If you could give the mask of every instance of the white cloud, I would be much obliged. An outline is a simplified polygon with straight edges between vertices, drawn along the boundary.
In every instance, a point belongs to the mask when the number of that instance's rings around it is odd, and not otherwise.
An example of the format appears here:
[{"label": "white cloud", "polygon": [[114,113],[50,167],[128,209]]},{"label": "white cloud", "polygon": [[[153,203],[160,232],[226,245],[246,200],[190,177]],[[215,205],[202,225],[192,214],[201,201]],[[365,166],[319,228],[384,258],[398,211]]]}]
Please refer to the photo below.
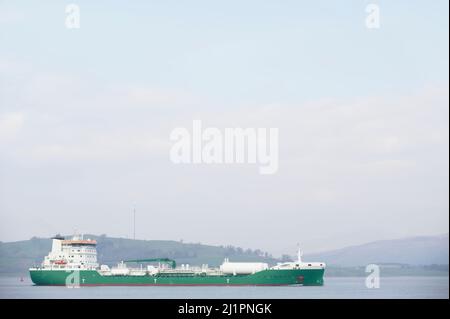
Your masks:
[{"label": "white cloud", "polygon": [[24,124],[24,120],[25,116],[22,112],[10,112],[8,113],[0,114],[0,142],[5,142],[9,141],[15,137],[22,128]]},{"label": "white cloud", "polygon": [[151,155],[158,156],[162,156],[166,155],[170,146],[168,142],[151,136],[139,135],[134,136],[130,135],[126,136],[96,136],[91,139],[84,142],[79,142],[75,144],[57,144],[39,143],[33,146],[21,154],[23,159],[27,157],[28,161],[61,163],[65,162],[70,163],[82,163],[98,161],[104,162],[125,161],[131,161]]},{"label": "white cloud", "polygon": [[[141,217],[143,227],[157,220],[160,226],[150,235],[154,238],[182,237],[230,244],[228,229],[238,226],[242,234],[258,220],[251,238],[244,236],[234,238],[236,245],[241,242],[275,249],[284,243],[273,241],[274,237],[283,237],[283,241],[296,242],[300,235],[305,245],[316,246],[311,238],[338,237],[357,229],[363,239],[376,238],[380,231],[393,238],[396,233],[444,232],[448,203],[445,183],[448,179],[448,89],[431,87],[405,96],[386,96],[345,99],[331,98],[295,104],[274,103],[269,105],[227,105],[175,89],[116,83],[104,85],[93,79],[85,80],[65,75],[44,73],[18,66],[28,76],[1,78],[3,83],[8,83],[0,98],[3,102],[0,123],[1,140],[3,172],[0,194],[2,198],[2,213],[10,216],[24,194],[35,200],[32,206],[21,200],[20,208],[25,215],[42,214],[42,219],[55,220],[61,209],[84,216],[93,231],[110,233],[122,228],[117,225],[101,224],[105,229],[96,228],[103,217],[120,219],[128,202],[138,201],[149,213]],[[169,160],[169,133],[176,127],[191,127],[193,119],[201,119],[204,127],[279,127],[280,157],[278,174],[262,180],[254,166],[174,166]],[[199,230],[201,223],[188,227],[163,227],[171,221],[166,214],[175,218],[211,221],[207,229]],[[390,220],[389,226],[366,220]],[[57,201],[54,207],[47,207],[49,199]],[[90,213],[93,206],[97,208],[98,215]],[[7,74],[16,74],[10,65]],[[170,228],[170,234],[159,231]]]},{"label": "white cloud", "polygon": [[0,26],[6,27],[6,25],[10,25],[25,21],[26,17],[26,16],[23,11],[16,10],[12,8],[10,8],[3,4],[0,4]]}]

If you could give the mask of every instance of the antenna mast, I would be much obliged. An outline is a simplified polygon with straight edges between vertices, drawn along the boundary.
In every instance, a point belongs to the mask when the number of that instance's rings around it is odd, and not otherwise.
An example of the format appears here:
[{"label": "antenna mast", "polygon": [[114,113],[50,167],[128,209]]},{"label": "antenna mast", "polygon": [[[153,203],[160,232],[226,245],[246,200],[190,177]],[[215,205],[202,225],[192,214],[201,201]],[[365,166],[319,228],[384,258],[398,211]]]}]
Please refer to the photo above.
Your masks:
[{"label": "antenna mast", "polygon": [[136,235],[135,229],[136,231],[136,209],[134,204],[133,211],[133,237],[134,241],[136,238],[135,234]]}]

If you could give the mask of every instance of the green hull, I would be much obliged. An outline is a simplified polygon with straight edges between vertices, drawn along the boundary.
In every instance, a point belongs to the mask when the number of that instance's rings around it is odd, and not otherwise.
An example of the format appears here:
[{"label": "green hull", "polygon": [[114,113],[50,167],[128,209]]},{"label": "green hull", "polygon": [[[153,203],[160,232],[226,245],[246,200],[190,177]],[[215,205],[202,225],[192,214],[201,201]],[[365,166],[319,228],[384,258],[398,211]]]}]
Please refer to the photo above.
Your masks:
[{"label": "green hull", "polygon": [[324,269],[303,269],[281,270],[265,270],[249,275],[224,275],[218,276],[175,274],[161,274],[153,276],[132,276],[128,275],[122,276],[117,275],[111,276],[104,276],[94,270],[69,271],[61,270],[44,270],[38,269],[29,271],[32,280],[35,285],[69,285],[92,286],[113,285],[134,286],[179,286],[200,285],[223,286],[241,286],[245,285],[249,286],[268,285],[299,285],[318,286],[323,285],[323,279]]}]

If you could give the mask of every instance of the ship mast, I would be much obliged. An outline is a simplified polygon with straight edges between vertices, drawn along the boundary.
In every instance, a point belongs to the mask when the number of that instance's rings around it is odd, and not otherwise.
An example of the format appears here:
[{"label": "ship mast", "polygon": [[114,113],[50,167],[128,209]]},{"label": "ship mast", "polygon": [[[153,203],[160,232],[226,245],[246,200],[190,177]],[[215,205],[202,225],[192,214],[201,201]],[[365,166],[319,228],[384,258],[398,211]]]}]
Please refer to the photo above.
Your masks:
[{"label": "ship mast", "polygon": [[297,244],[298,247],[297,256],[298,263],[301,263],[302,261],[302,253],[300,248],[300,244]]}]

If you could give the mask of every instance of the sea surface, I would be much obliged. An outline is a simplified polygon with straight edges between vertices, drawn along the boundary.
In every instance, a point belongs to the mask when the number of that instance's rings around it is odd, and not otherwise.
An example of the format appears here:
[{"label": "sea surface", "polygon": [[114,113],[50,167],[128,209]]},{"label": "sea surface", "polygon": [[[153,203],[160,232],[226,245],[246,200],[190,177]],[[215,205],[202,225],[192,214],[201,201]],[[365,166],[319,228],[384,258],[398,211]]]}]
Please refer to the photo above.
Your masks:
[{"label": "sea surface", "polygon": [[183,287],[154,287],[150,286],[136,287],[116,287],[112,286],[102,287],[86,287],[76,288],[41,286],[34,286],[28,277],[10,276],[0,276],[0,299],[19,298],[67,299],[76,298],[80,299],[105,298],[128,298],[139,299],[143,298],[150,299],[166,298],[193,299],[235,298],[240,299],[264,298],[273,299],[284,298],[293,299],[322,298],[326,299],[333,298],[358,299],[365,298],[409,299],[420,298],[449,298],[449,277],[380,277],[380,288],[366,288],[365,277],[335,277],[325,278],[325,285],[320,287],[285,286],[281,287],[207,287],[203,286]]}]

